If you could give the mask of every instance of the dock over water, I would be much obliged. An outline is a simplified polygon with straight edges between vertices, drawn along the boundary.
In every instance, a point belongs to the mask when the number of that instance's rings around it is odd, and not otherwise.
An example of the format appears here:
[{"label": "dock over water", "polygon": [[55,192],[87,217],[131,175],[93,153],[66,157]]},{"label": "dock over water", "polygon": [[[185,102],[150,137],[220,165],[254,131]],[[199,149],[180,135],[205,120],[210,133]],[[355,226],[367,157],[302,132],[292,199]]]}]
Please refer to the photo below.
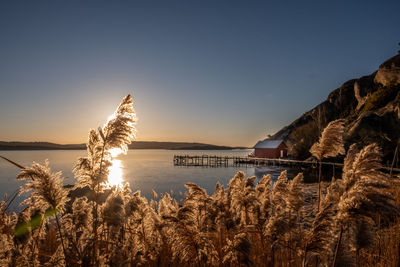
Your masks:
[{"label": "dock over water", "polygon": [[[192,166],[215,167],[236,167],[259,166],[279,166],[302,167],[317,167],[318,162],[314,161],[304,161],[288,159],[272,158],[239,157],[237,156],[224,156],[202,155],[174,155],[173,161],[175,166]],[[328,165],[337,168],[342,168],[344,164],[327,162],[322,162],[324,166]]]},{"label": "dock over water", "polygon": [[[203,155],[174,155],[173,162],[175,166],[190,166],[213,167],[249,167],[256,166],[254,167],[275,166],[282,166],[304,168],[318,168],[318,161],[305,161],[288,159],[278,158],[261,158],[249,157],[227,156]],[[343,163],[326,162],[322,162],[323,167],[330,167],[336,169],[342,169]],[[393,168],[392,171],[395,174],[400,174],[400,168]],[[384,167],[382,170],[389,173],[391,169],[390,167]]]}]

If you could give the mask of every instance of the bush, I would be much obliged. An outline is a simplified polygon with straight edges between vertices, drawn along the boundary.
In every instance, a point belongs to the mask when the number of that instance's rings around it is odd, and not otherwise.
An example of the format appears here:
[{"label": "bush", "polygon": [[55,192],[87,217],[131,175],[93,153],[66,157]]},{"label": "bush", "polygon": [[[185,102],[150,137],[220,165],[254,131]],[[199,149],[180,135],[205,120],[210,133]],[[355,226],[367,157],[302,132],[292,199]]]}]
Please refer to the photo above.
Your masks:
[{"label": "bush", "polygon": [[369,97],[364,105],[362,112],[362,113],[382,107],[388,103],[390,101],[395,98],[399,91],[400,87],[400,86],[394,83],[395,82],[390,82],[388,86],[380,86],[377,91],[376,91]]},{"label": "bush", "polygon": [[307,158],[311,155],[309,150],[314,143],[318,140],[319,134],[319,130],[316,121],[311,121],[297,128],[290,134],[289,139],[289,154],[294,157],[299,159],[303,159]]}]

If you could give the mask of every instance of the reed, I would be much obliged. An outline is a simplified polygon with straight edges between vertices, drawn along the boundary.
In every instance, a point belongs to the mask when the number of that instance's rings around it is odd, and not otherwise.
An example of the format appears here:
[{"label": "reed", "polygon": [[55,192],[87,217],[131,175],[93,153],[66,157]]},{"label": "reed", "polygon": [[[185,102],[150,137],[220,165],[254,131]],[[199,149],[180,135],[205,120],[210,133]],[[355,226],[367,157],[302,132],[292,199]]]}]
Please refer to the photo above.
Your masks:
[{"label": "reed", "polygon": [[322,159],[330,157],[335,157],[340,154],[344,154],[345,152],[343,143],[344,123],[344,119],[341,119],[330,122],[327,126],[322,132],[318,142],[315,143],[310,149],[310,153],[317,159],[319,163],[318,188],[318,201],[317,212],[320,208],[321,198],[321,185],[322,163]]},{"label": "reed", "polygon": [[[381,171],[379,146],[373,144],[358,150],[355,145],[350,147],[344,161],[343,177],[317,185],[304,185],[302,173],[291,179],[284,170],[274,184],[268,174],[257,183],[255,177],[248,177],[242,172],[238,172],[230,181],[227,187],[217,184],[213,193],[209,195],[204,189],[193,183],[186,183],[187,192],[179,202],[168,193],[158,194],[154,191],[150,201],[140,195],[140,191],[132,192],[127,184],[119,187],[111,187],[108,183],[108,169],[112,164],[110,150],[116,148],[126,152],[127,145],[133,139],[135,115],[131,96],[126,96],[114,114],[101,129],[90,131],[87,146],[88,156],[78,159],[75,167],[76,187],[87,187],[93,196],[76,198],[68,205],[67,190],[62,185],[61,173],[52,173],[47,161],[44,166],[34,162],[31,167],[22,169],[17,178],[28,181],[21,190],[29,193],[22,212],[15,214],[7,209],[7,201],[0,202],[0,266],[7,266],[346,266],[399,266],[400,221],[400,183]],[[339,137],[336,144],[328,153],[325,130],[318,145],[320,161],[326,156],[344,152]],[[340,134],[342,121],[336,123],[336,135]]]}]

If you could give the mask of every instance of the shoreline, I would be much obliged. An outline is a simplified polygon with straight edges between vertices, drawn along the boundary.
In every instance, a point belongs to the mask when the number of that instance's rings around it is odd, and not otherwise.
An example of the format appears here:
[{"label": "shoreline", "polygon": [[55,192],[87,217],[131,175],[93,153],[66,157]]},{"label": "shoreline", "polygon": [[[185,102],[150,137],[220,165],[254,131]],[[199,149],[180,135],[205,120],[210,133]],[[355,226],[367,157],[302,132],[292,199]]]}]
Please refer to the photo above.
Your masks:
[{"label": "shoreline", "polygon": [[[175,150],[226,150],[245,149],[249,149],[248,147],[238,146],[228,146],[199,143],[191,142],[193,143],[185,142],[168,142],[146,141],[135,141],[129,145],[129,149],[152,149]],[[48,142],[36,142],[0,141],[0,151],[27,150],[25,151],[44,150],[86,150],[86,144],[60,144]]]}]

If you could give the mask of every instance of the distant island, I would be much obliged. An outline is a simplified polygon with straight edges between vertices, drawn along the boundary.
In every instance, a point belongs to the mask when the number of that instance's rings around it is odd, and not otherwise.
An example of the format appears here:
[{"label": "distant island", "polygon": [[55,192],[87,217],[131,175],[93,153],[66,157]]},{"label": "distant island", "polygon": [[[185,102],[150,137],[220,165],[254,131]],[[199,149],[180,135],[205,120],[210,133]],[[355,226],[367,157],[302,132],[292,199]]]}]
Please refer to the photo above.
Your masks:
[{"label": "distant island", "polygon": [[[200,143],[178,142],[168,142],[146,141],[134,141],[130,146],[129,144],[129,149],[154,149],[177,150],[225,150],[242,149],[246,149],[246,147],[239,147],[221,146],[209,144]],[[20,142],[14,141],[12,142],[0,141],[0,150],[82,150],[86,149],[86,144],[59,144],[47,142]]]}]

